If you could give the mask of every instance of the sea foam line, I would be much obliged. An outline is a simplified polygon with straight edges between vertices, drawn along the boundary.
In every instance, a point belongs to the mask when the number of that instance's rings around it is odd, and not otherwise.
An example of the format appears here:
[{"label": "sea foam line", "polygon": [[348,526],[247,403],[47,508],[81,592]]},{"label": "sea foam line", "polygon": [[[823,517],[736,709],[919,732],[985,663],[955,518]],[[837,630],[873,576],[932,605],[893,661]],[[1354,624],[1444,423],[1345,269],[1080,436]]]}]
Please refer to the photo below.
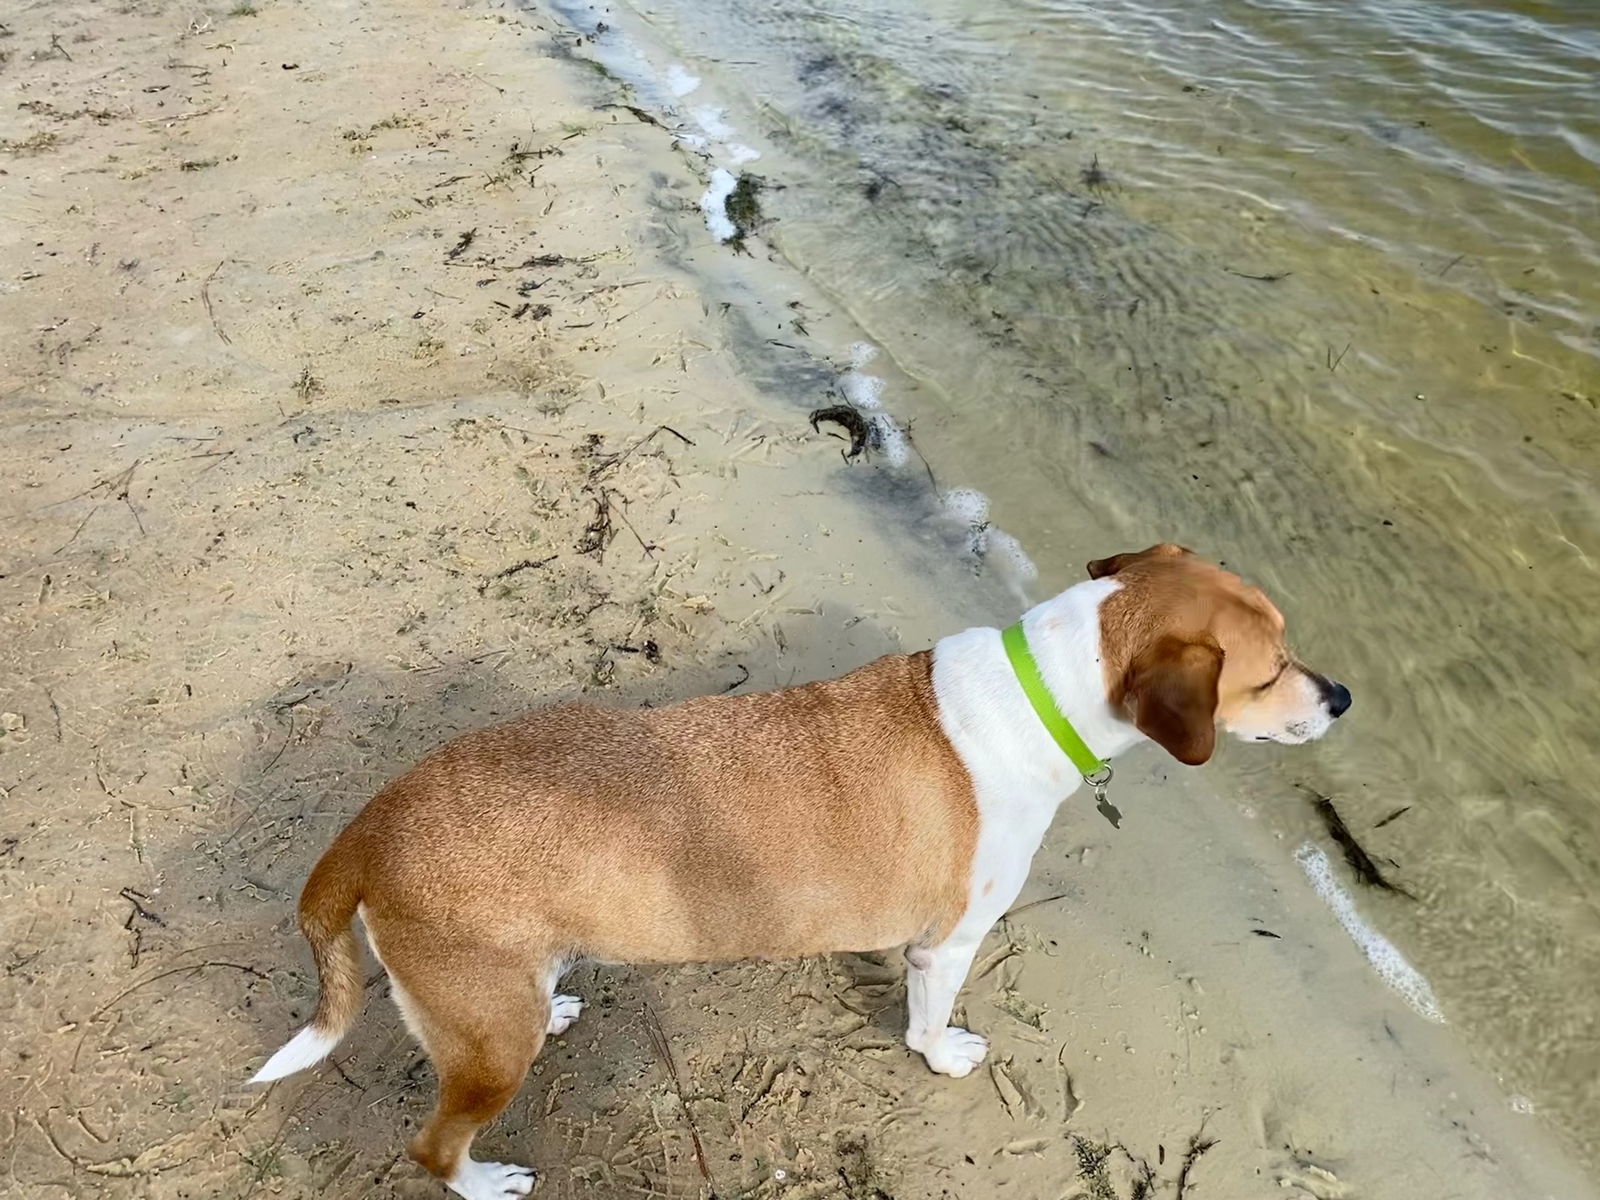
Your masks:
[{"label": "sea foam line", "polygon": [[[726,202],[737,187],[739,169],[761,157],[761,152],[740,141],[725,109],[712,102],[689,104],[688,97],[702,92],[703,80],[681,61],[661,67],[643,48],[614,28],[602,29],[596,13],[581,0],[549,0],[558,13],[572,25],[593,38],[592,53],[604,66],[633,87],[640,99],[667,117],[680,144],[702,155],[711,169],[707,187],[699,202],[709,233],[719,242],[727,242],[739,232],[726,211]],[[849,367],[838,375],[836,385],[851,405],[864,412],[877,446],[891,466],[904,467],[913,453],[907,429],[882,408],[886,380],[864,369],[879,355],[879,348],[869,341],[858,341],[849,348]],[[1037,577],[1037,568],[1017,538],[988,523],[988,497],[965,488],[941,494],[941,509],[946,519],[968,528],[968,549],[978,560],[999,559],[1009,567],[1020,595],[1022,584]]]},{"label": "sea foam line", "polygon": [[1382,980],[1401,995],[1414,1010],[1428,1020],[1444,1024],[1445,1019],[1430,985],[1424,976],[1409,964],[1401,953],[1391,942],[1365,922],[1357,911],[1353,898],[1335,877],[1328,856],[1322,849],[1308,842],[1296,850],[1295,857],[1314,888],[1328,904],[1340,924],[1356,943]]},{"label": "sea foam line", "polygon": [[737,188],[737,178],[732,172],[720,167],[712,171],[708,188],[699,201],[709,232],[720,242],[725,242],[736,236],[737,228],[726,212],[726,201]]}]

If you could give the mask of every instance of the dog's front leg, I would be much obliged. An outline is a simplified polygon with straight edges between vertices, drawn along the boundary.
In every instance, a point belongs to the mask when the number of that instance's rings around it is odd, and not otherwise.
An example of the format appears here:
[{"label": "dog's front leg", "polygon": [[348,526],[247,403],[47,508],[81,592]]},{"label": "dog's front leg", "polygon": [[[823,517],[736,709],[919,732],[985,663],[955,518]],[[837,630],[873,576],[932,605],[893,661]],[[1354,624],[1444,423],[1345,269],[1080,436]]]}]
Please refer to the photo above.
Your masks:
[{"label": "dog's front leg", "polygon": [[905,1041],[911,1049],[922,1054],[932,1071],[961,1078],[982,1062],[988,1051],[987,1039],[961,1028],[948,1026],[956,996],[969,971],[980,941],[956,934],[936,947],[911,946],[906,950],[909,1019]]}]

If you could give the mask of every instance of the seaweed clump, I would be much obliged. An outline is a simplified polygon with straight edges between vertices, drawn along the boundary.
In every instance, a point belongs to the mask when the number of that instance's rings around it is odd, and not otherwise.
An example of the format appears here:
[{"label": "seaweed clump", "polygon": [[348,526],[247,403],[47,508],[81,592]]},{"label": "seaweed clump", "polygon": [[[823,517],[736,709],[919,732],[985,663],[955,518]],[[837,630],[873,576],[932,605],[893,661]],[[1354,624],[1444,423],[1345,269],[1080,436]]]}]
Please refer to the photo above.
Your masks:
[{"label": "seaweed clump", "polygon": [[850,448],[842,453],[847,462],[859,457],[870,448],[874,448],[874,430],[860,410],[849,404],[838,404],[814,410],[808,419],[814,431],[820,432],[820,423],[827,422],[838,424],[849,434]]},{"label": "seaweed clump", "polygon": [[724,201],[724,212],[736,231],[729,243],[736,252],[746,252],[745,238],[757,230],[764,220],[759,196],[767,185],[761,177],[748,173],[740,173],[734,188]]}]

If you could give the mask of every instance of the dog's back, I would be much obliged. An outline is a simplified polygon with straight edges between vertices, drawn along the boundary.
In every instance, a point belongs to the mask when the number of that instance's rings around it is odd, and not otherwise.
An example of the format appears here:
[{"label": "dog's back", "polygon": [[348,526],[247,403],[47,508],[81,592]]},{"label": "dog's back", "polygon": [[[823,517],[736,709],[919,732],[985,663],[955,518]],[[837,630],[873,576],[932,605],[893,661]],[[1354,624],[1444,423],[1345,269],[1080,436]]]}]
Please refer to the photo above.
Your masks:
[{"label": "dog's back", "polygon": [[624,709],[575,704],[544,709],[454,741],[377,795],[327,853],[360,874],[363,914],[377,937],[392,920],[494,933],[508,944],[612,961],[704,961],[882,948],[944,934],[964,908],[977,817],[967,773],[939,729],[930,676],[931,654],[888,656],[839,679],[748,696],[699,698],[661,709]]}]

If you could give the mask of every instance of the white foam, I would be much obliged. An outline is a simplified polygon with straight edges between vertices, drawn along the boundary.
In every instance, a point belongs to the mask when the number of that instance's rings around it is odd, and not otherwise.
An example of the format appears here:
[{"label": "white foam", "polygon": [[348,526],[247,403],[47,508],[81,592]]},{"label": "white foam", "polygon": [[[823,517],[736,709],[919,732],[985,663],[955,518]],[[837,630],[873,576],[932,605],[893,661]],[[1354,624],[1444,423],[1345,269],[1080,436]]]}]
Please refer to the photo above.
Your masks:
[{"label": "white foam", "polygon": [[693,112],[694,119],[710,138],[724,141],[735,136],[736,129],[726,121],[726,109],[710,106],[697,107]]},{"label": "white foam", "polygon": [[910,442],[903,429],[887,414],[879,413],[871,416],[871,423],[875,433],[875,440],[881,452],[892,466],[903,466],[911,456]]},{"label": "white foam", "polygon": [[[739,231],[726,212],[726,202],[738,186],[738,169],[762,156],[754,147],[734,140],[737,132],[723,107],[703,103],[689,113],[701,132],[678,128],[675,132],[679,144],[705,156],[715,166],[699,203],[709,230],[718,243],[730,241]],[[642,100],[670,113],[682,111],[673,102],[699,91],[702,81],[681,63],[669,63],[663,70],[627,38],[609,37],[597,49],[598,60],[633,86]],[[868,410],[874,443],[892,466],[903,466],[914,453],[908,432],[882,409],[885,380],[863,370],[878,357],[879,348],[865,339],[849,346],[849,368],[837,381],[846,399],[859,409]],[[1008,564],[1022,580],[1037,578],[1037,569],[1016,538],[986,524],[990,502],[979,492],[960,488],[940,498],[950,515],[970,526],[972,551],[979,556],[993,555]],[[553,0],[556,8],[577,27],[593,34],[597,28],[592,12],[576,0]],[[285,1046],[273,1062],[291,1049]]]},{"label": "white foam", "polygon": [[858,370],[869,364],[878,356],[879,350],[874,344],[866,341],[859,341],[851,345],[849,352],[851,367]]},{"label": "white foam", "polygon": [[858,408],[871,409],[881,408],[882,403],[881,397],[886,384],[881,378],[856,371],[850,371],[839,377],[839,385],[847,400]]},{"label": "white foam", "polygon": [[984,494],[973,489],[959,488],[944,492],[940,498],[941,504],[952,517],[966,524],[977,526],[985,524],[988,519],[990,502]]},{"label": "white foam", "polygon": [[1328,904],[1340,924],[1358,945],[1381,979],[1400,994],[1415,1011],[1428,1020],[1443,1023],[1444,1017],[1428,981],[1409,964],[1394,945],[1364,922],[1356,909],[1353,899],[1336,878],[1326,852],[1307,842],[1297,850],[1295,856],[1314,888]]},{"label": "white foam", "polygon": [[696,90],[700,85],[701,81],[699,77],[693,75],[681,64],[674,64],[669,66],[666,71],[666,81],[668,89],[674,97],[683,97]]},{"label": "white foam", "polygon": [[726,242],[737,235],[737,228],[726,212],[726,202],[737,186],[737,177],[731,172],[721,167],[712,171],[709,188],[701,197],[700,204],[708,228],[718,242]]},{"label": "white foam", "polygon": [[1030,581],[1038,578],[1038,568],[1016,537],[990,525],[988,532],[988,551],[991,556],[1000,556],[1021,580]]}]

